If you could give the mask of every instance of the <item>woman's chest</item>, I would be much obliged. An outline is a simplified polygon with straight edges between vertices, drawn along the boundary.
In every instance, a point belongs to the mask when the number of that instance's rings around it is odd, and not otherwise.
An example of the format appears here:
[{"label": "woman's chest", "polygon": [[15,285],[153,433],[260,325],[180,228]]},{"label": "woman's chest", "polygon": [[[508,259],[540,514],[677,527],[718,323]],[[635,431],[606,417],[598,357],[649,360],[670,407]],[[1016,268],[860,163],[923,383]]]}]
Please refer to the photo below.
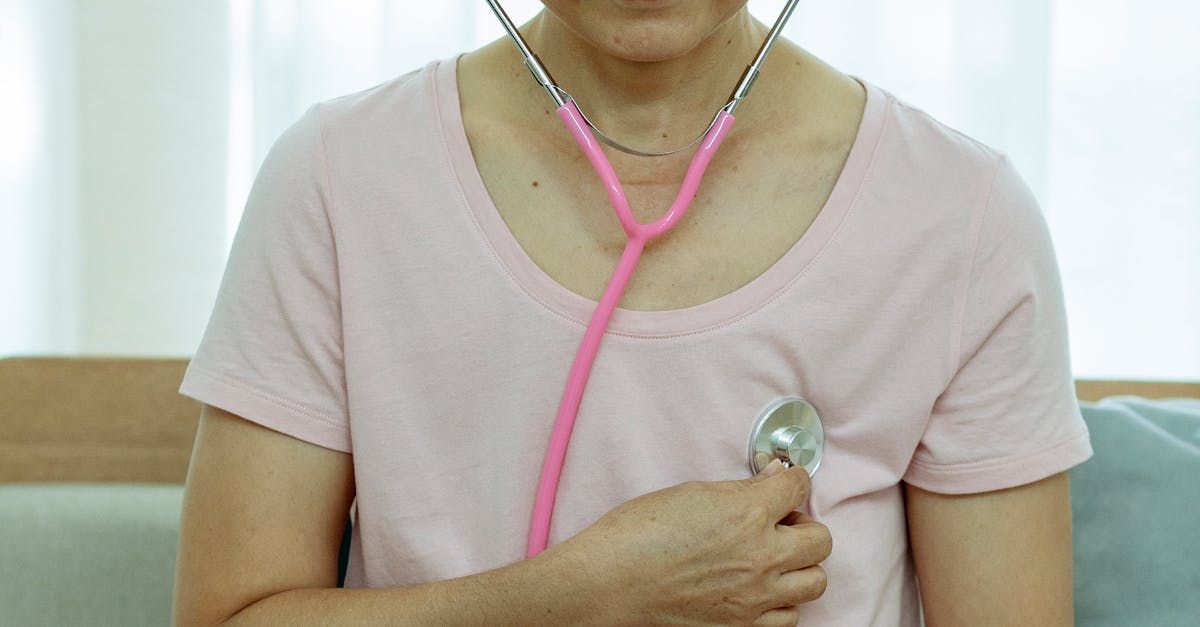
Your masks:
[{"label": "woman's chest", "polygon": [[[894,488],[920,431],[921,407],[908,405],[886,390],[872,402],[837,376],[838,361],[817,342],[792,342],[747,335],[696,339],[668,346],[636,344],[611,338],[592,372],[572,433],[556,501],[551,543],[563,542],[619,504],[640,495],[687,481],[722,481],[749,477],[748,439],[764,406],[780,396],[802,396],[817,406],[827,434],[825,457],[807,510],[826,516],[845,500],[861,501]],[[365,408],[353,417],[360,514],[377,543],[392,552],[372,566],[405,584],[456,576],[509,563],[520,556],[528,532],[529,516],[576,336],[558,340],[551,334],[535,351],[510,350],[494,356],[495,364],[469,366],[470,377],[450,378],[450,372],[468,372],[468,362],[454,350],[411,358],[381,386],[352,385],[355,407]],[[392,401],[379,403],[359,399],[386,397]],[[890,536],[873,549],[899,541]],[[886,440],[867,435],[887,432]]]},{"label": "woman's chest", "polygon": [[[799,241],[829,198],[850,146],[804,152],[790,151],[786,160],[767,158],[770,149],[755,151],[734,142],[718,152],[683,220],[673,230],[646,245],[620,306],[636,310],[680,309],[708,302],[737,290],[765,272]],[[547,153],[517,148],[499,132],[468,116],[466,123],[477,167],[497,212],[526,255],[552,279],[572,292],[599,301],[626,244],[626,237],[597,176],[581,155]],[[687,163],[651,164],[651,159],[632,160],[612,156],[634,216],[645,224],[663,215],[675,199]]]}]

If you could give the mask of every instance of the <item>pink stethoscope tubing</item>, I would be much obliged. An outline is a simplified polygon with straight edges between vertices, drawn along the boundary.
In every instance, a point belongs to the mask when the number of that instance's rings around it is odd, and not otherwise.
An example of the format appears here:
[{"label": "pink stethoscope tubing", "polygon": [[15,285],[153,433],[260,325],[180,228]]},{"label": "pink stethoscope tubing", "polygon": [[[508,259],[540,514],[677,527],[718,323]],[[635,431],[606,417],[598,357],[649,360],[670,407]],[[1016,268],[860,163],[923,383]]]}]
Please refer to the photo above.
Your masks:
[{"label": "pink stethoscope tubing", "polygon": [[642,224],[632,215],[620,181],[572,99],[567,100],[556,112],[589,160],[602,181],[609,199],[628,238],[627,243],[612,277],[594,311],[569,373],[542,468],[532,515],[526,557],[533,557],[546,548],[551,520],[563,463],[585,386],[601,340],[614,310],[621,298],[643,250],[648,241],[667,232],[680,221],[690,206],[709,163],[735,120],[734,116],[722,109],[702,140],[690,163],[681,186],[669,209],[658,219],[649,224]]}]

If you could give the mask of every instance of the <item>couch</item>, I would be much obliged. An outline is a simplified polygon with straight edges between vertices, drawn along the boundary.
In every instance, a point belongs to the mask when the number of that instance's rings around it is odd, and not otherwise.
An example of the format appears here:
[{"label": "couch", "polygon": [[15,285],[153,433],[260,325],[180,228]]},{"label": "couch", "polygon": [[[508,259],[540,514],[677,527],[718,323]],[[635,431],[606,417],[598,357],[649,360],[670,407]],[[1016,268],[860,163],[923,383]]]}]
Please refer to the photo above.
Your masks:
[{"label": "couch", "polygon": [[[0,584],[0,625],[167,625],[169,621],[182,492],[200,408],[195,401],[176,394],[187,360],[163,359],[23,357],[0,359]],[[1077,381],[1077,394],[1091,433],[1095,457],[1070,471],[1074,527],[1076,621],[1082,626],[1200,626],[1200,383]],[[345,541],[340,567],[344,573]]]}]

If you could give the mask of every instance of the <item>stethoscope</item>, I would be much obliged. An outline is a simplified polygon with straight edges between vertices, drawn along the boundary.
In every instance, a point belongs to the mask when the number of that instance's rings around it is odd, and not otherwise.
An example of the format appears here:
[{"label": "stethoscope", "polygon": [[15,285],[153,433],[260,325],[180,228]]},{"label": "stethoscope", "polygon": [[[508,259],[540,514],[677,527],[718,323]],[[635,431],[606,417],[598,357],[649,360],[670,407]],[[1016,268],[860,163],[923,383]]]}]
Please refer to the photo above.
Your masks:
[{"label": "stethoscope", "polygon": [[[582,395],[603,334],[647,242],[669,231],[684,216],[711,159],[734,122],[733,112],[747,95],[773,43],[791,15],[798,0],[789,0],[759,49],[753,63],[743,73],[728,102],[717,113],[706,130],[689,144],[668,152],[644,152],[625,147],[602,133],[582,114],[570,94],[556,84],[496,0],[486,1],[522,54],[526,67],[558,106],[556,112],[599,175],[628,239],[615,271],[592,316],[570,370],[560,404],[539,481],[525,556],[532,557],[545,549],[562,466]],[[750,471],[756,475],[771,459],[780,459],[786,465],[802,465],[810,475],[815,473],[823,456],[824,432],[815,407],[803,398],[790,396],[777,399],[761,409],[751,433],[748,450]],[[597,135],[608,145],[629,154],[651,157],[676,153],[700,141],[673,203],[663,216],[649,224],[640,223],[632,216],[621,183],[596,140]]]}]

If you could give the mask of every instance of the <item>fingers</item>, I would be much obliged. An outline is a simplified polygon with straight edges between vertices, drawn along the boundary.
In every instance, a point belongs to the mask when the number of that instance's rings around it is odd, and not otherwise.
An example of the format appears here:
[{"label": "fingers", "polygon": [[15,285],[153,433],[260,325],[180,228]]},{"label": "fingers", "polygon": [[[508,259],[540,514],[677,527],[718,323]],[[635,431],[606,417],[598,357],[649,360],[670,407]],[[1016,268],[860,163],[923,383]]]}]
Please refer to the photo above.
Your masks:
[{"label": "fingers", "polygon": [[774,593],[780,607],[800,605],[815,600],[825,593],[827,586],[827,578],[825,570],[818,564],[804,569],[791,571],[782,574],[776,582]]},{"label": "fingers", "polygon": [[802,466],[792,466],[764,479],[760,479],[753,484],[756,493],[766,506],[772,521],[778,521],[801,506],[807,501],[811,488],[811,481],[806,469]]},{"label": "fingers", "polygon": [[755,461],[756,467],[760,469],[760,474],[762,469],[765,469],[771,460],[767,454],[758,451],[755,455]]},{"label": "fingers", "polygon": [[827,587],[827,579],[824,570],[819,566],[814,566],[807,569],[786,573],[778,579],[774,593],[778,606],[762,614],[751,624],[756,627],[773,627],[780,626],[793,627],[800,622],[800,606],[815,600],[824,594]]},{"label": "fingers", "polygon": [[771,463],[771,460],[763,453],[757,453],[755,456],[756,467],[761,470],[748,479],[747,483],[752,485],[761,482],[777,473],[783,469],[781,463]]},{"label": "fingers", "polygon": [[800,514],[808,519],[789,525],[776,524],[774,555],[778,556],[778,569],[784,572],[808,568],[822,562],[830,556],[833,546],[832,536],[826,526],[801,513]]},{"label": "fingers", "polygon": [[800,621],[800,605],[816,599],[823,595],[827,586],[826,573],[819,563],[830,556],[832,549],[832,538],[827,528],[807,513],[798,509],[806,503],[811,491],[811,479],[804,466],[793,466],[773,472],[766,472],[767,458],[759,453],[756,459],[757,467],[764,469],[751,479],[756,497],[763,500],[773,520],[777,520],[776,529],[777,548],[775,554],[781,557],[778,567],[782,572],[775,582],[773,593],[776,607],[762,614],[752,624],[759,627],[794,626]]}]

